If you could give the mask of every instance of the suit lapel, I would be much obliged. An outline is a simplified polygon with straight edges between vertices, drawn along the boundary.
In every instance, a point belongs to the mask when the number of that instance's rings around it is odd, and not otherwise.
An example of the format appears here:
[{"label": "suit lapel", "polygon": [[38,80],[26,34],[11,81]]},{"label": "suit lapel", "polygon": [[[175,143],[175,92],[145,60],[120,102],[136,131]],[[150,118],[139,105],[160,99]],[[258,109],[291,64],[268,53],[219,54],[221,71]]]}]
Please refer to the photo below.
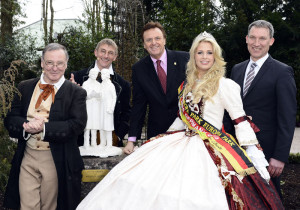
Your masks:
[{"label": "suit lapel", "polygon": [[39,78],[35,78],[31,83],[29,88],[26,89],[26,96],[21,96],[24,97],[25,106],[23,107],[25,107],[24,110],[26,110],[26,113],[25,113],[27,116],[27,110],[28,110],[31,100],[33,93],[37,83],[39,80]]},{"label": "suit lapel", "polygon": [[172,88],[172,84],[174,83],[177,70],[176,72],[176,70],[178,62],[177,61],[175,57],[173,52],[169,50],[166,49],[167,53],[167,94],[169,89],[170,91]]},{"label": "suit lapel", "polygon": [[265,73],[267,72],[270,67],[272,60],[271,56],[269,56],[267,60],[264,63],[255,77],[252,82],[245,97],[247,97],[247,96],[257,84],[262,78]]},{"label": "suit lapel", "polygon": [[243,92],[244,80],[247,67],[247,66],[249,62],[249,60],[245,61],[241,66],[240,69],[238,69],[239,74],[236,80],[235,80],[239,85],[241,88],[241,93],[240,91],[241,96],[243,96]]},{"label": "suit lapel", "polygon": [[[148,79],[154,83],[153,86],[153,88],[156,88],[158,92],[162,93],[163,95],[164,93],[164,92],[159,79],[156,71],[152,60],[150,56],[150,54],[145,60],[146,66],[145,64],[146,69],[145,69],[148,75]],[[167,79],[168,81],[168,78]]]},{"label": "suit lapel", "polygon": [[49,115],[49,120],[55,120],[55,116],[56,117],[60,116],[60,114],[56,114],[62,111],[63,103],[65,101],[69,99],[66,95],[65,93],[67,88],[70,87],[69,82],[70,81],[65,80],[65,81],[62,85],[58,90],[55,95],[55,99],[53,105],[52,103]]},{"label": "suit lapel", "polygon": [[60,99],[63,98],[65,90],[65,88],[67,84],[66,85],[66,80],[65,80],[61,87],[60,87],[55,95],[55,100],[54,101],[55,103],[56,99]]}]

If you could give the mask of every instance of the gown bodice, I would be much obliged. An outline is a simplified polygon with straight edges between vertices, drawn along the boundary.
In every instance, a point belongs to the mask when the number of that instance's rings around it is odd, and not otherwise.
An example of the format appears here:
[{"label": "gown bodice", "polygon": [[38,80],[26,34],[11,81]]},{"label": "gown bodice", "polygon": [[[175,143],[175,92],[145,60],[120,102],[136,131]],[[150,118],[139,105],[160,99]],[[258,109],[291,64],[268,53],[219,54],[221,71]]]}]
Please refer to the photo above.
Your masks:
[{"label": "gown bodice", "polygon": [[[208,122],[213,125],[217,128],[221,130],[223,122],[224,113],[225,109],[233,120],[245,115],[245,113],[243,109],[243,105],[240,93],[240,86],[232,80],[224,78],[221,78],[219,84],[219,88],[217,92],[211,99],[207,100],[203,103],[203,107],[199,107],[199,104],[192,104],[189,99],[187,101],[187,97],[190,96],[191,98],[191,93],[187,94],[186,101],[190,106],[193,106],[192,109],[200,110],[199,115],[201,112],[201,117]],[[236,136],[241,146],[254,144],[258,143],[254,132],[250,125],[247,121],[244,121],[235,126]]]}]

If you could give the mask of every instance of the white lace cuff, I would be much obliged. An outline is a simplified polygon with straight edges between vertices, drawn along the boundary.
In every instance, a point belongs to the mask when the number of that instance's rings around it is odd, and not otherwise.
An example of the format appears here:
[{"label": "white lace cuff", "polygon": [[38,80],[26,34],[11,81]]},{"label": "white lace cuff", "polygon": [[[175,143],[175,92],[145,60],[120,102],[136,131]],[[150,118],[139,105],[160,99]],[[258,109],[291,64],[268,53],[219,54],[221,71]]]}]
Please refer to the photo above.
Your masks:
[{"label": "white lace cuff", "polygon": [[243,121],[236,125],[235,126],[236,136],[238,140],[240,145],[242,146],[246,146],[251,145],[258,144],[258,141],[255,134],[253,130],[248,122],[249,121]]}]

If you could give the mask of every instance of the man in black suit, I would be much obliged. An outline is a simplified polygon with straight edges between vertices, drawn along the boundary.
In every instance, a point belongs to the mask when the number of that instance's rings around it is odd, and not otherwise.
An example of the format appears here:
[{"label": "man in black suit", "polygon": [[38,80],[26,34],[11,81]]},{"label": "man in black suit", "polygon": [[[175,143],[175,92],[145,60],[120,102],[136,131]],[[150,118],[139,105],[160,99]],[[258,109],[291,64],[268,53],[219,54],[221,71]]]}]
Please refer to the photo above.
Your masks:
[{"label": "man in black suit", "polygon": [[[81,85],[88,79],[89,71],[93,68],[97,68],[100,73],[103,68],[109,69],[111,75],[111,79],[116,91],[117,99],[114,111],[114,132],[118,139],[118,146],[123,146],[123,142],[124,136],[128,133],[129,125],[129,117],[131,109],[130,104],[131,91],[129,82],[116,73],[113,68],[112,62],[116,60],[118,55],[118,47],[112,39],[106,38],[99,41],[94,51],[94,54],[97,60],[87,68],[71,73],[71,81]],[[83,134],[79,136],[78,143],[79,146],[83,145]],[[101,76],[96,79],[100,82],[102,82]]]},{"label": "man in black suit", "polygon": [[[260,130],[257,134],[257,137],[266,157],[269,162],[268,170],[277,190],[280,195],[280,176],[283,170],[285,164],[288,160],[291,145],[295,128],[296,112],[296,88],[293,69],[289,66],[272,58],[268,53],[270,47],[275,42],[273,37],[274,31],[272,24],[264,20],[259,20],[250,24],[248,28],[248,34],[246,37],[246,41],[250,55],[250,59],[238,64],[233,67],[231,74],[231,78],[241,86],[241,92],[244,109],[247,115],[252,117],[252,121],[257,125]],[[228,131],[228,125],[227,127],[224,121],[225,127]],[[251,71],[251,66],[255,66],[252,70]]]},{"label": "man in black suit", "polygon": [[147,130],[147,138],[150,138],[166,131],[173,122],[177,116],[178,106],[178,96],[177,89],[184,80],[185,78],[186,63],[187,63],[190,55],[186,52],[176,51],[165,49],[166,39],[166,34],[164,29],[159,22],[149,22],[144,27],[142,33],[142,37],[145,49],[148,51],[149,55],[143,58],[132,66],[133,106],[130,118],[129,137],[128,142],[124,150],[125,153],[129,154],[133,152],[133,142],[140,138],[146,112],[148,105],[149,107]]},{"label": "man in black suit", "polygon": [[18,89],[21,94],[20,98],[17,94],[14,100],[10,111],[4,121],[5,126],[9,132],[10,136],[18,139],[18,146],[12,162],[12,166],[6,191],[4,201],[4,206],[9,208],[18,209],[65,209],[72,210],[76,208],[80,201],[81,177],[81,172],[83,168],[83,162],[77,144],[77,135],[82,132],[85,127],[87,119],[86,104],[86,91],[74,84],[64,78],[64,73],[67,66],[68,58],[68,54],[65,47],[57,43],[53,43],[46,46],[42,54],[41,65],[44,71],[40,77],[24,81],[19,84]]}]

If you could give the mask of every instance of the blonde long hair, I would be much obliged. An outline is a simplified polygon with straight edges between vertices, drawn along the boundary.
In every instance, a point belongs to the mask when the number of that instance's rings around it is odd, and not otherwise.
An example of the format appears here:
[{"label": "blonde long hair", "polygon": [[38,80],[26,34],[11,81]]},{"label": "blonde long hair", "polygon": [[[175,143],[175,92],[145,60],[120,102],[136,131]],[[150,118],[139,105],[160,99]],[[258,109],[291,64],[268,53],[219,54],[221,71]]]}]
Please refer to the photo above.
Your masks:
[{"label": "blonde long hair", "polygon": [[[194,40],[190,50],[190,59],[187,65],[187,72],[186,70],[187,78],[187,83],[184,92],[184,97],[188,92],[192,92],[194,98],[193,102],[198,103],[202,97],[205,100],[209,100],[217,93],[220,79],[225,76],[225,67],[226,63],[222,56],[222,51],[220,47],[212,35],[206,32],[203,32],[197,36]],[[213,65],[207,72],[203,77],[199,83],[198,80],[198,71],[196,66],[195,57],[196,50],[200,42],[208,42],[212,44],[214,58],[215,60]]]}]

